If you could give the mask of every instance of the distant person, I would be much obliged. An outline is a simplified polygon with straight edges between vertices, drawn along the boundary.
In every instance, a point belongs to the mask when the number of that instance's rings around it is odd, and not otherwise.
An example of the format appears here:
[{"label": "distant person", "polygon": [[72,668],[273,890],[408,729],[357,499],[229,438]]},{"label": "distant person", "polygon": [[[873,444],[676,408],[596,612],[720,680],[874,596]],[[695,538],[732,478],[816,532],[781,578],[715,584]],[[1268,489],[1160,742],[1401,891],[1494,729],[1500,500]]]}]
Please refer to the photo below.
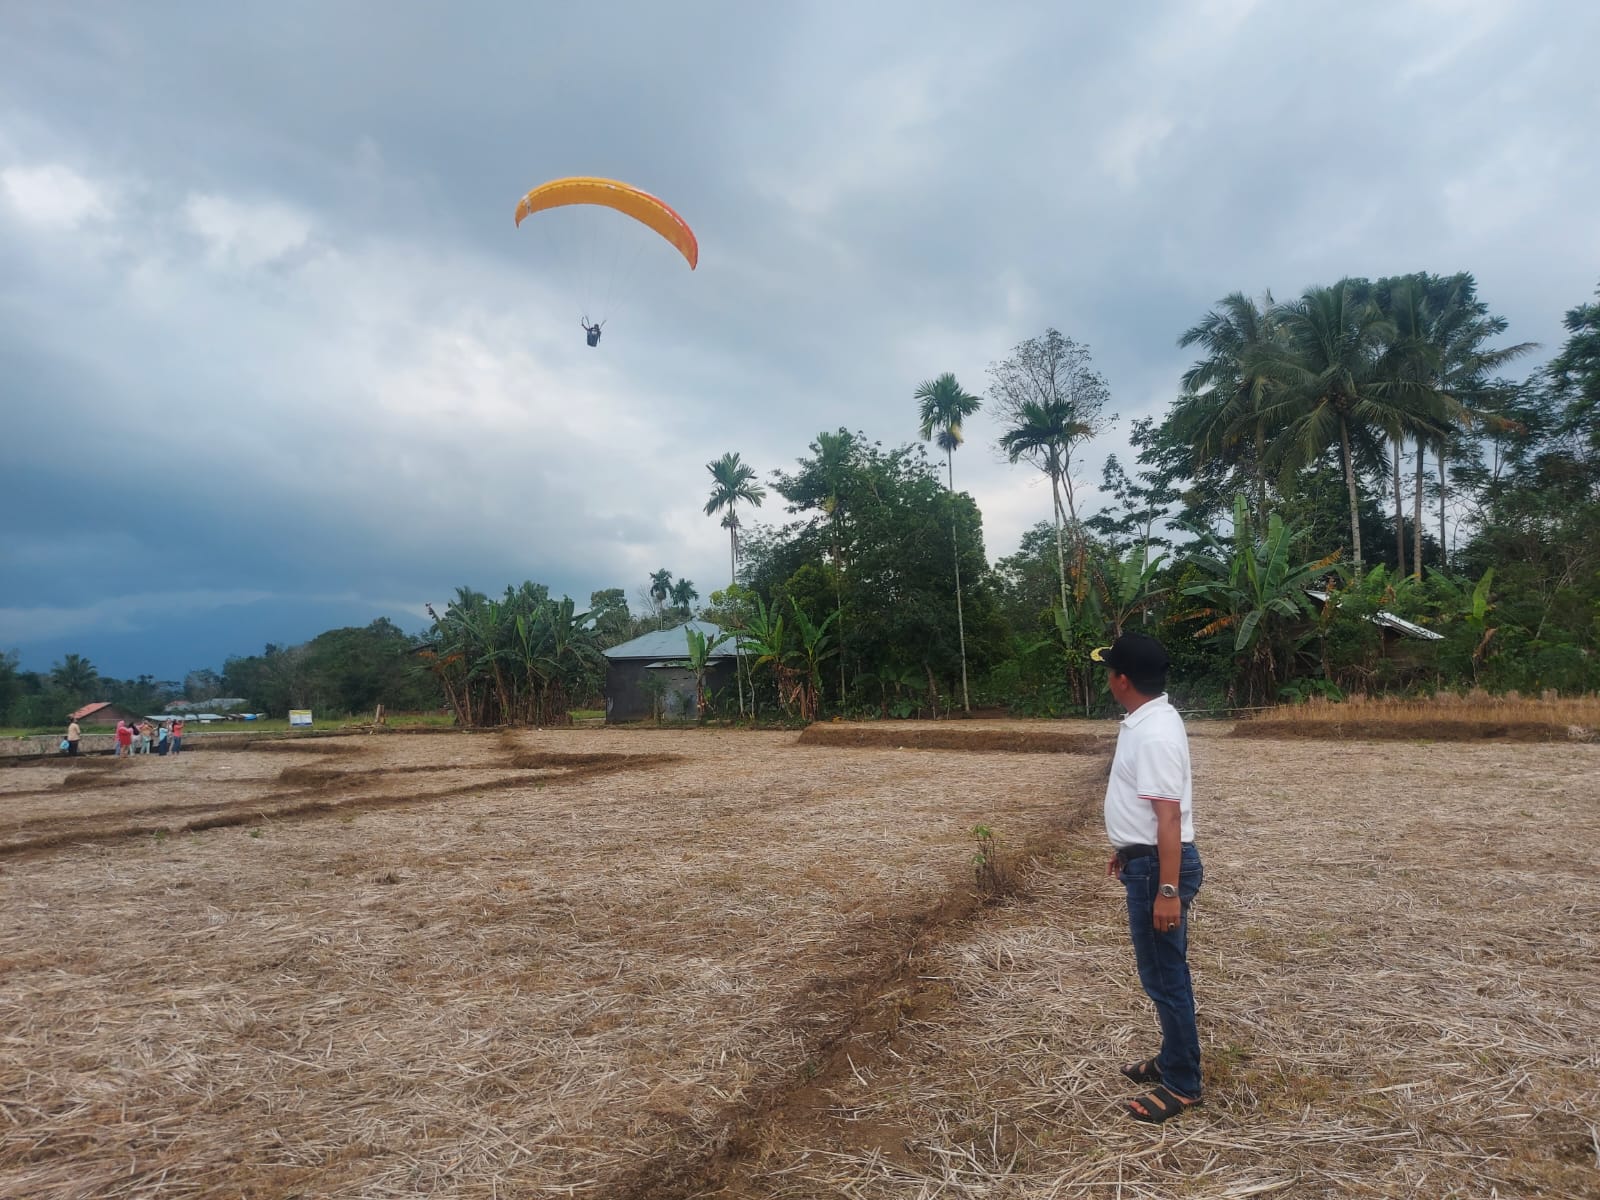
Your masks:
[{"label": "distant person", "polygon": [[138,749],[140,753],[148,755],[152,752],[154,728],[151,722],[147,719],[138,724],[137,731],[139,736]]},{"label": "distant person", "polygon": [[172,723],[171,731],[169,739],[169,751],[173,756],[180,754],[184,730],[184,722],[182,718],[177,718]]},{"label": "distant person", "polygon": [[170,734],[167,722],[162,722],[157,730],[156,745],[156,752],[158,756],[166,756],[169,751],[169,742]]},{"label": "distant person", "polygon": [[602,327],[601,323],[590,324],[585,317],[581,322],[586,334],[586,339],[588,347],[597,347],[601,337]]},{"label": "distant person", "polygon": [[1134,1083],[1153,1085],[1147,1093],[1125,1102],[1125,1113],[1135,1121],[1159,1124],[1202,1102],[1201,1056],[1188,954],[1186,914],[1203,881],[1202,863],[1194,841],[1189,743],[1182,718],[1165,696],[1169,658],[1159,640],[1140,634],[1123,634],[1112,646],[1092,651],[1092,659],[1105,665],[1111,695],[1127,713],[1120,728],[1104,802],[1106,831],[1114,850],[1106,871],[1123,884],[1139,980],[1157,1011],[1162,1037],[1159,1054],[1120,1069]]},{"label": "distant person", "polygon": [[117,757],[131,757],[134,734],[132,725],[124,720],[119,720],[115,732],[115,753]]},{"label": "distant person", "polygon": [[65,736],[66,748],[65,753],[70,756],[76,756],[79,752],[81,737],[81,729],[76,719],[70,719],[67,727]]}]

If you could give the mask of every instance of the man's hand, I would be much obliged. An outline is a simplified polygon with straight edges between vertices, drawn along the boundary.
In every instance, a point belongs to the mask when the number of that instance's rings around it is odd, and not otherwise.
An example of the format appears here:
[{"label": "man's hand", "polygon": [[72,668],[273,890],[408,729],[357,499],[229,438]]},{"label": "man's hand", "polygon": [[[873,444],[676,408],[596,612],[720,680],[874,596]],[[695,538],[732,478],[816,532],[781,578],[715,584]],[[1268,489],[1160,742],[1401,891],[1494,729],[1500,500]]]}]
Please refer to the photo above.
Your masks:
[{"label": "man's hand", "polygon": [[1107,864],[1106,873],[1108,877],[1112,877],[1120,881],[1120,875],[1121,865],[1119,855],[1114,852]]},{"label": "man's hand", "polygon": [[1176,930],[1182,921],[1181,900],[1177,897],[1156,896],[1153,908],[1153,928],[1159,932],[1168,932]]}]

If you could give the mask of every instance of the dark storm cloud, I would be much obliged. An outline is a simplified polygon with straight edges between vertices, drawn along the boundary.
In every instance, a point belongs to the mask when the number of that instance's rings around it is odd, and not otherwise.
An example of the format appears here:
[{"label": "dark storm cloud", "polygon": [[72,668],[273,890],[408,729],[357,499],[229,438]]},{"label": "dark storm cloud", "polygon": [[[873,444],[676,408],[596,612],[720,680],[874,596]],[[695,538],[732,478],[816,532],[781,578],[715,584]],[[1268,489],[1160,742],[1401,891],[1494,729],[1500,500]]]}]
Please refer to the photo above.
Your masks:
[{"label": "dark storm cloud", "polygon": [[[489,591],[530,576],[583,599],[597,586],[635,586],[662,564],[710,589],[725,576],[721,530],[701,515],[706,461],[734,448],[763,470],[790,465],[818,430],[847,424],[893,444],[913,437],[912,388],[944,369],[981,391],[986,365],[1050,323],[1091,346],[1124,418],[1161,411],[1185,362],[1175,337],[1228,290],[1291,294],[1344,273],[1471,269],[1516,338],[1558,342],[1560,313],[1592,292],[1600,250],[1592,212],[1597,104],[1585,58],[1600,22],[1587,5],[1369,4],[1319,11],[1239,1],[1085,13],[1036,5],[658,5],[268,6],[12,7],[0,16],[0,466],[10,527],[0,538],[0,639],[35,665],[73,645],[114,655],[107,670],[167,673],[379,613],[409,620],[463,582]],[[581,346],[566,237],[510,224],[515,197],[541,179],[570,172],[625,176],[670,199],[697,227],[704,252],[697,273],[649,251],[598,353]],[[980,413],[955,468],[983,507],[991,556],[1050,511],[1036,480],[996,462],[993,425]],[[1100,452],[1125,449],[1126,418],[1083,471],[1092,486]]]}]

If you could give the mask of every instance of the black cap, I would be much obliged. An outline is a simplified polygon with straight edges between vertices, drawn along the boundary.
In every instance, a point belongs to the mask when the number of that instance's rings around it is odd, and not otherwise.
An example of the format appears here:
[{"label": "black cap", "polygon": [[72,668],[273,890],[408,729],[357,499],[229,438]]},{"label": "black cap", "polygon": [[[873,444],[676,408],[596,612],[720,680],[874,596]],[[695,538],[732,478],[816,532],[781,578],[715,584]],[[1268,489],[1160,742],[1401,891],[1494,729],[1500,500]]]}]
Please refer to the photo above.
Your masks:
[{"label": "black cap", "polygon": [[1163,646],[1155,638],[1135,633],[1121,635],[1110,647],[1101,647],[1092,651],[1090,656],[1093,661],[1101,663],[1123,674],[1138,677],[1146,677],[1163,673],[1168,669],[1170,660]]}]

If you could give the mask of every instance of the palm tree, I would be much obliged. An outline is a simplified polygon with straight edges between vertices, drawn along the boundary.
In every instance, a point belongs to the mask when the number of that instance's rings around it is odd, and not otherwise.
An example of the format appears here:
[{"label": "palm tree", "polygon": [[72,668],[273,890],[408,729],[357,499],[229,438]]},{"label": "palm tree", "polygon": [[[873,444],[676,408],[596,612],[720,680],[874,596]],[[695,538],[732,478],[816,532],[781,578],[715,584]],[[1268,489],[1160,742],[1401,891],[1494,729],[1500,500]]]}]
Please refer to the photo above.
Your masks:
[{"label": "palm tree", "polygon": [[691,606],[698,598],[698,594],[691,580],[681,579],[672,585],[670,592],[674,607],[686,619],[690,616]]},{"label": "palm tree", "polygon": [[1391,298],[1386,307],[1397,325],[1398,369],[1415,386],[1415,403],[1421,417],[1411,432],[1416,441],[1416,478],[1413,513],[1414,531],[1413,574],[1421,579],[1422,511],[1425,449],[1431,444],[1438,456],[1440,500],[1440,555],[1446,551],[1445,513],[1447,486],[1444,457],[1453,435],[1461,429],[1493,420],[1485,410],[1490,373],[1537,348],[1537,343],[1522,343],[1492,350],[1483,343],[1507,330],[1507,321],[1490,313],[1486,304],[1477,298],[1474,276],[1464,272],[1445,277],[1416,274],[1391,282]]},{"label": "palm tree", "polygon": [[51,669],[51,682],[78,703],[90,698],[100,684],[100,678],[96,669],[88,659],[78,654],[69,653]]},{"label": "palm tree", "polygon": [[649,593],[657,607],[658,617],[658,627],[664,627],[665,603],[672,593],[672,574],[668,569],[663,568],[651,574]]},{"label": "palm tree", "polygon": [[1266,482],[1263,463],[1271,428],[1265,412],[1269,380],[1259,369],[1263,349],[1277,337],[1271,315],[1275,304],[1269,291],[1260,305],[1239,291],[1229,295],[1178,340],[1181,347],[1200,346],[1206,354],[1181,377],[1184,391],[1172,410],[1173,425],[1191,446],[1198,466],[1216,458],[1237,467],[1247,459],[1252,478],[1253,520],[1265,520]]},{"label": "palm tree", "polygon": [[962,422],[980,409],[981,399],[965,392],[952,373],[946,372],[935,380],[922,382],[914,394],[919,403],[920,433],[923,441],[934,440],[947,455],[947,489],[952,496],[951,527],[964,711],[970,711],[964,633],[964,619],[960,578],[956,512],[953,501],[953,453],[963,442]]},{"label": "palm tree", "polygon": [[730,582],[736,582],[738,549],[738,523],[735,507],[740,502],[759,507],[767,491],[755,482],[757,475],[753,468],[742,462],[737,452],[726,453],[713,462],[707,464],[707,468],[713,479],[713,488],[703,511],[708,517],[726,509],[723,524],[730,532]]},{"label": "palm tree", "polygon": [[1062,517],[1070,518],[1075,545],[1075,565],[1081,583],[1083,577],[1084,535],[1075,510],[1072,456],[1076,445],[1099,432],[1116,417],[1103,414],[1110,394],[1105,379],[1092,368],[1089,349],[1049,327],[1043,335],[1018,344],[1009,358],[990,366],[992,408],[1009,427],[998,443],[1013,464],[1023,457],[1050,475],[1057,528],[1058,567],[1060,571],[1063,609],[1067,604],[1066,574],[1062,549]]},{"label": "palm tree", "polygon": [[1012,463],[1026,459],[1045,472],[1051,483],[1062,609],[1068,609],[1067,582],[1063,544],[1063,523],[1069,512],[1077,552],[1081,553],[1081,531],[1077,526],[1070,474],[1071,446],[1095,432],[1088,423],[1075,421],[1067,404],[1057,401],[1025,401],[1018,407],[1015,424],[1001,435],[998,445]]},{"label": "palm tree", "polygon": [[1356,451],[1407,417],[1399,385],[1384,379],[1379,368],[1380,350],[1394,338],[1395,327],[1364,293],[1365,285],[1348,279],[1331,287],[1311,287],[1298,300],[1275,306],[1271,316],[1283,336],[1259,349],[1250,366],[1266,377],[1270,399],[1262,416],[1283,430],[1268,451],[1268,459],[1290,471],[1312,465],[1337,445],[1348,497],[1353,564],[1357,576],[1362,568]]},{"label": "palm tree", "polygon": [[[742,462],[737,452],[731,452],[706,465],[715,483],[704,509],[708,517],[726,509],[720,525],[728,530],[730,539],[730,585],[737,582],[738,538],[739,524],[735,504],[743,502],[759,507],[767,491],[755,482],[757,475],[753,468]],[[744,712],[744,692],[739,677],[738,641],[735,637],[735,672],[741,716]]]}]

